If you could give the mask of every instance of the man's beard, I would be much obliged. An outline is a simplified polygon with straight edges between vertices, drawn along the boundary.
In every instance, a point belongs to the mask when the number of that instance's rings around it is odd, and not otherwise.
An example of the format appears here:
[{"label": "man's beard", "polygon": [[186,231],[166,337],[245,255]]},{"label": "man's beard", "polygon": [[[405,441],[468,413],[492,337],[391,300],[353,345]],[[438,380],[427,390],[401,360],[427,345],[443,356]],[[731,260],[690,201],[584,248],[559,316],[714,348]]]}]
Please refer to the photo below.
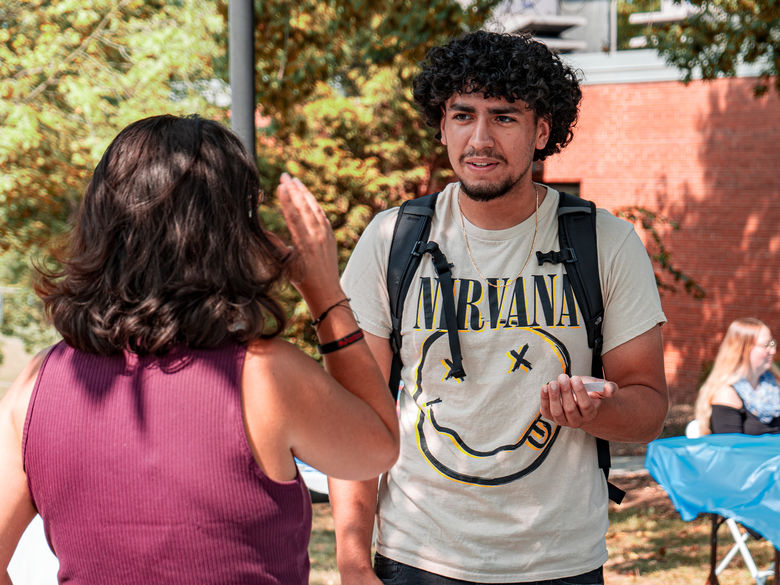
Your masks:
[{"label": "man's beard", "polygon": [[475,201],[487,202],[501,197],[505,195],[518,183],[520,179],[515,180],[508,178],[500,184],[469,185],[461,179],[460,181],[462,191],[471,199]]},{"label": "man's beard", "polygon": [[[510,176],[500,183],[496,184],[475,184],[469,185],[460,177],[458,177],[463,191],[469,198],[475,201],[485,202],[494,200],[504,196],[519,183],[520,183],[530,170],[532,164],[529,164],[527,169],[516,178]],[[500,162],[507,163],[505,158],[491,149],[479,152],[472,150],[463,153],[460,158],[460,162],[463,164],[467,158],[477,156],[484,156],[493,158]]]}]

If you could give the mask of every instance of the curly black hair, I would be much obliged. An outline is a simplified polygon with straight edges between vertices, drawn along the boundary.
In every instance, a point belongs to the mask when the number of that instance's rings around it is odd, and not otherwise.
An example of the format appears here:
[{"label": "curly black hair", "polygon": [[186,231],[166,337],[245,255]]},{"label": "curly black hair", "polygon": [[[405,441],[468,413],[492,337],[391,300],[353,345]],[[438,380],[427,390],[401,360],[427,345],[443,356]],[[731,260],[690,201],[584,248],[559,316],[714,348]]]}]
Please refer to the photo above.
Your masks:
[{"label": "curly black hair", "polygon": [[413,79],[414,99],[428,125],[439,129],[445,103],[455,93],[480,93],[488,97],[499,97],[510,101],[523,100],[536,115],[550,121],[551,133],[545,148],[535,150],[534,160],[541,160],[559,151],[571,141],[578,113],[578,106],[582,96],[576,72],[565,64],[543,44],[526,35],[521,35],[476,31],[457,38],[445,45],[429,50],[423,63],[421,72]]}]

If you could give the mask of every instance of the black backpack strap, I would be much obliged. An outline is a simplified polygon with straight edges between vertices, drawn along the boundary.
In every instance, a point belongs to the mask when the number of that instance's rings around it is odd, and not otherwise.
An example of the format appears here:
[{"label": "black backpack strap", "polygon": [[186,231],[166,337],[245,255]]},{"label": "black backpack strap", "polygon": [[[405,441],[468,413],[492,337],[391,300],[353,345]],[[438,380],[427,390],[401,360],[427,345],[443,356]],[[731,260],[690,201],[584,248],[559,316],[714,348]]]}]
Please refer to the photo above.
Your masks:
[{"label": "black backpack strap", "polygon": [[[563,263],[570,283],[577,299],[587,334],[588,345],[592,350],[591,376],[603,378],[603,367],[601,357],[603,344],[602,327],[604,311],[599,275],[598,252],[596,230],[596,208],[594,203],[564,192],[560,192],[558,212],[559,244],[560,252],[537,253],[537,258],[540,266],[546,262]],[[596,437],[598,463],[607,478],[609,498],[617,503],[621,502],[626,493],[608,481],[611,460],[608,441]]]},{"label": "black backpack strap", "polygon": [[400,358],[401,338],[400,330],[404,301],[422,256],[421,248],[427,243],[430,231],[431,219],[433,215],[438,193],[432,194],[404,202],[400,207],[394,230],[388,262],[387,277],[387,286],[390,306],[392,330],[390,340],[393,356],[389,384],[392,395],[397,399],[400,381],[401,362]]},{"label": "black backpack strap", "polygon": [[451,266],[436,242],[428,242],[431,221],[435,208],[438,192],[405,202],[400,207],[394,230],[388,262],[387,284],[390,306],[392,331],[390,341],[393,357],[389,381],[389,389],[397,400],[399,390],[402,364],[400,354],[402,340],[400,331],[405,298],[423,254],[430,254],[441,285],[443,307],[445,316],[452,362],[450,376],[460,379],[465,377],[459,340],[454,298],[454,290],[451,272]]},{"label": "black backpack strap", "polygon": [[452,265],[448,261],[436,242],[431,241],[424,245],[421,251],[431,255],[434,267],[439,278],[442,295],[442,303],[445,316],[448,339],[452,361],[451,368],[447,378],[452,377],[462,380],[466,375],[462,362],[462,354],[459,341],[457,319],[454,298],[454,287],[451,272]]}]

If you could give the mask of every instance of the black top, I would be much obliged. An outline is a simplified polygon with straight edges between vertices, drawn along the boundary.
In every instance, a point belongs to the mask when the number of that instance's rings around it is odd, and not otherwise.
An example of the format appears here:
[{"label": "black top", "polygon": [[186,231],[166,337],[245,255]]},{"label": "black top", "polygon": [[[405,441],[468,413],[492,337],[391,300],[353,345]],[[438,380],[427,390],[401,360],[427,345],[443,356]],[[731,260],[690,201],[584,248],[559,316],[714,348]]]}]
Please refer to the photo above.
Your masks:
[{"label": "black top", "polygon": [[713,434],[724,433],[738,433],[750,435],[773,434],[780,433],[780,417],[776,417],[768,424],[763,423],[753,414],[749,412],[743,407],[738,409],[724,405],[713,404],[710,422],[711,431]]}]

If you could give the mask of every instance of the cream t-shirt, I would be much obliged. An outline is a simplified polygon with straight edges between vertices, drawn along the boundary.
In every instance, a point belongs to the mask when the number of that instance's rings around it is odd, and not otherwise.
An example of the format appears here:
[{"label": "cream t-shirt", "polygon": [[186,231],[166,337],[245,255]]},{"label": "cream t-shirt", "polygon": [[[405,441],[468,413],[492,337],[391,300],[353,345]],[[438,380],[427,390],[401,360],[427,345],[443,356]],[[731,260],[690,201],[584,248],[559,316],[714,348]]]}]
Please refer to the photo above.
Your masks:
[{"label": "cream t-shirt", "polygon": [[[489,286],[475,270],[466,248],[457,201],[459,183],[448,185],[438,197],[429,240],[437,242],[453,267],[454,293],[466,379],[449,377],[451,362],[438,281],[429,255],[424,256],[406,298],[402,326],[403,390],[398,401],[402,440],[399,462],[380,479],[376,550],[394,560],[452,578],[487,583],[505,583],[559,578],[589,571],[606,562],[607,494],[605,479],[597,464],[595,439],[583,431],[557,425],[540,417],[540,387],[561,373],[590,375],[591,355],[581,317],[561,264],[538,265],[535,251],[559,250],[556,215],[559,194],[550,188],[538,211],[538,230],[533,251],[534,215],[520,224],[504,230],[485,230],[464,222],[474,261],[482,274],[496,286]],[[649,258],[632,225],[598,209],[597,223],[600,275],[605,308],[604,353],[665,321]],[[387,262],[397,209],[381,212],[366,228],[341,279],[363,330],[387,338],[391,330],[386,278]],[[530,250],[531,258],[518,278]]]}]

